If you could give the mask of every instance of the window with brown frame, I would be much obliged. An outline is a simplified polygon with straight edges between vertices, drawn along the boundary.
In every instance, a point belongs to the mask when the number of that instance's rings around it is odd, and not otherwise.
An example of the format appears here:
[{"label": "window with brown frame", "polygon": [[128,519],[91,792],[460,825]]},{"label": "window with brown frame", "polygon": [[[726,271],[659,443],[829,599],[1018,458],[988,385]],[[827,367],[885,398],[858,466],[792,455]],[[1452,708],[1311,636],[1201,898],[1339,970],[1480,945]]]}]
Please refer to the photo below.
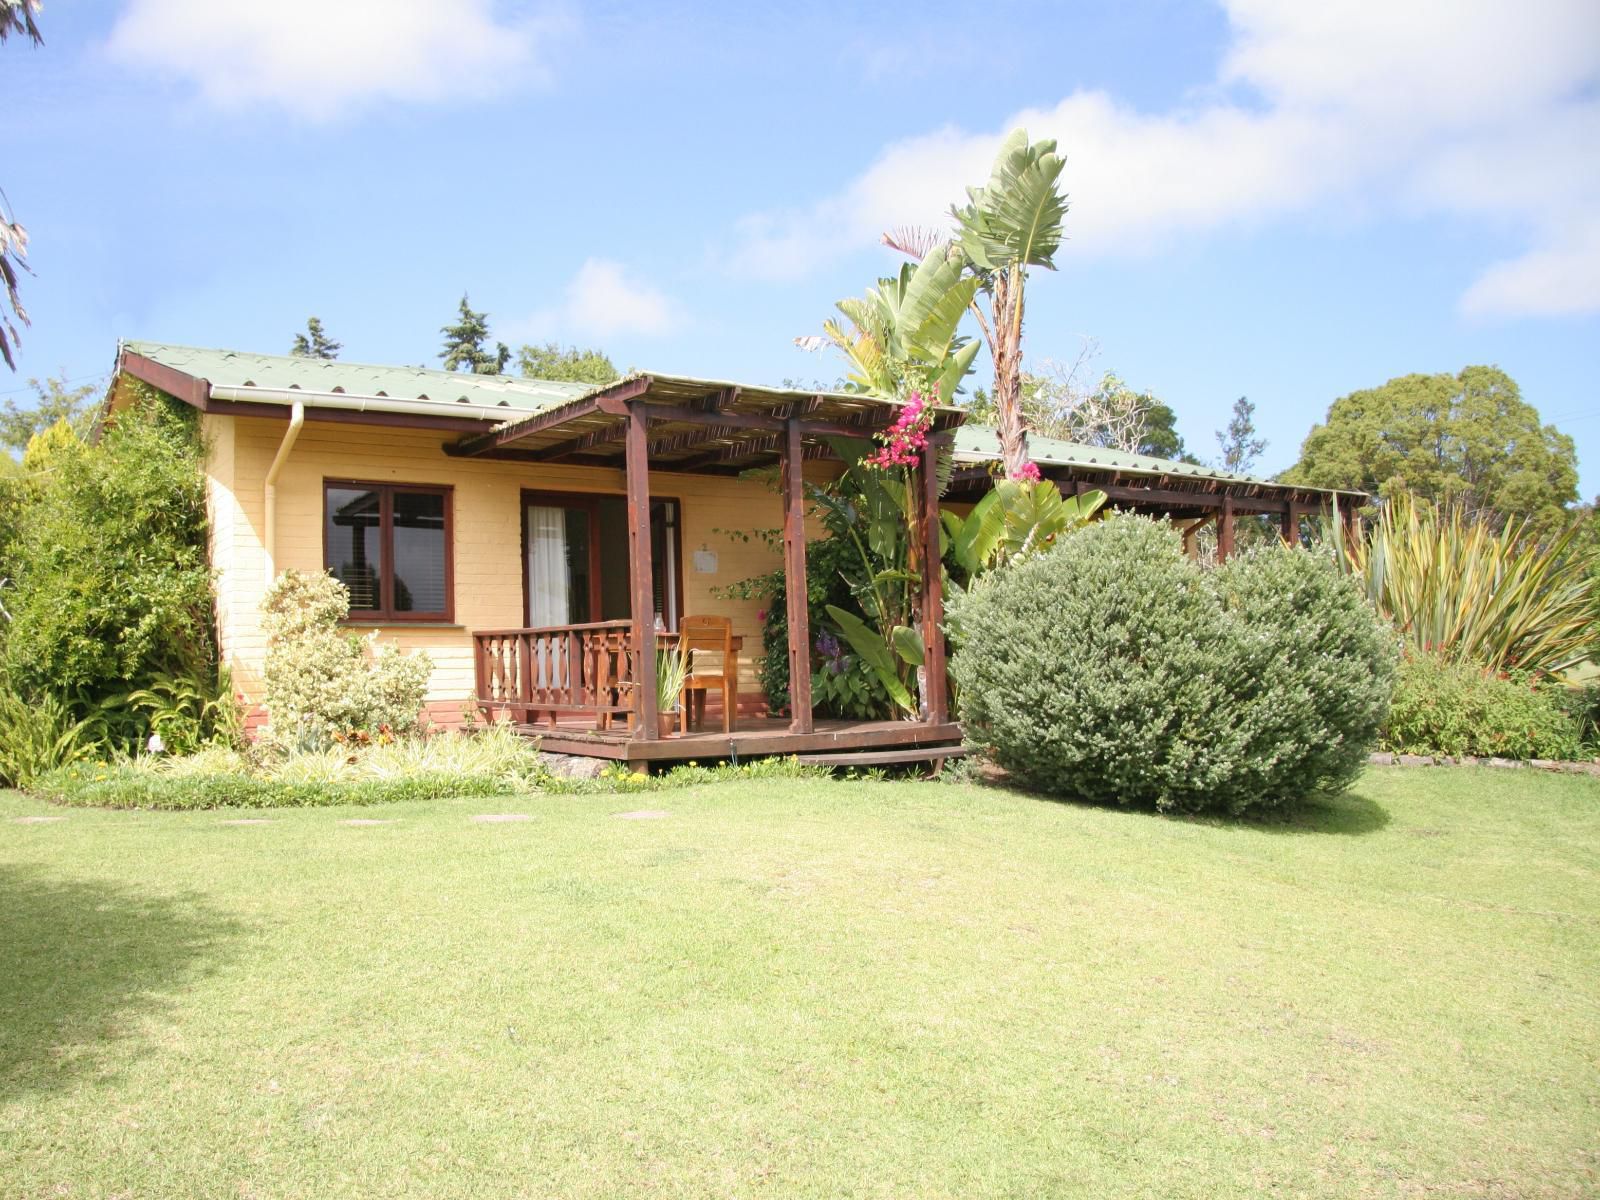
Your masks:
[{"label": "window with brown frame", "polygon": [[325,480],[324,561],[326,568],[348,588],[352,620],[447,622],[453,621],[453,566],[452,489],[442,486],[401,485]]}]

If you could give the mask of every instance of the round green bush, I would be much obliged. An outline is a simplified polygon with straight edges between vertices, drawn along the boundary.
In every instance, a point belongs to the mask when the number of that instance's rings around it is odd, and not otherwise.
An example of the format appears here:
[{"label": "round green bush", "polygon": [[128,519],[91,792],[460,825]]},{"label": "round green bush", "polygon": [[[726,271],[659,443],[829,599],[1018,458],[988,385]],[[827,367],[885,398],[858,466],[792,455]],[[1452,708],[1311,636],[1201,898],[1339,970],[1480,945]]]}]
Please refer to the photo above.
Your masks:
[{"label": "round green bush", "polygon": [[1359,771],[1381,725],[1392,685],[1396,649],[1393,636],[1331,562],[1307,551],[1271,545],[1210,571],[1187,559],[1172,528],[1141,518],[1116,515],[1068,538],[1050,552],[983,580],[959,605],[963,639],[951,660],[968,734],[1025,786],[1061,796],[1169,810],[1243,812],[1345,787]]}]

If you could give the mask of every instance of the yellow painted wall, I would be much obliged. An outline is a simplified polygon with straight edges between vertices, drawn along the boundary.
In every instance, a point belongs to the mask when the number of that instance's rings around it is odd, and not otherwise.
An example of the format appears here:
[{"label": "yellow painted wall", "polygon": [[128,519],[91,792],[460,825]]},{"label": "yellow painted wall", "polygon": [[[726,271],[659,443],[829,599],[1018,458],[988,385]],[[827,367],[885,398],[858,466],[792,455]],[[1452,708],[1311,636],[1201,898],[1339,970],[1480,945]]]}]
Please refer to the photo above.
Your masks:
[{"label": "yellow painted wall", "polygon": [[[307,420],[277,483],[277,569],[322,570],[323,480],[337,479],[453,486],[455,626],[380,625],[379,640],[408,650],[425,649],[435,662],[428,698],[435,705],[466,701],[474,687],[470,631],[523,625],[520,492],[523,488],[621,494],[625,485],[621,470],[450,458],[441,449],[456,434]],[[237,689],[251,702],[259,701],[265,646],[258,605],[267,582],[264,544],[265,476],[285,433],[286,420],[206,415],[213,563],[217,570],[220,641]],[[781,498],[764,484],[732,478],[653,472],[651,493],[680,500],[684,613],[729,615],[745,642],[741,662],[741,698],[760,695],[753,662],[761,651],[760,603],[718,599],[711,592],[778,566],[780,557],[759,541],[740,542],[714,530],[776,528],[781,522]],[[717,555],[715,573],[698,572],[694,552],[703,548]],[[823,478],[830,468],[808,462],[806,474]]]}]

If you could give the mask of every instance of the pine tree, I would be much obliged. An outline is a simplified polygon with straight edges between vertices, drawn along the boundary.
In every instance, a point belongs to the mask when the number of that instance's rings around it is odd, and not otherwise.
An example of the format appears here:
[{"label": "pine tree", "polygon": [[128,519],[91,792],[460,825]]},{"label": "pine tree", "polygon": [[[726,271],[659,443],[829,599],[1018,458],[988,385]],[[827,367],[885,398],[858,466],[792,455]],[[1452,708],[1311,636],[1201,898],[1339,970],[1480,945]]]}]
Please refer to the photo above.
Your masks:
[{"label": "pine tree", "polygon": [[1267,440],[1259,437],[1253,420],[1255,405],[1242,395],[1234,404],[1231,417],[1226,429],[1217,431],[1216,437],[1222,452],[1220,467],[1232,473],[1247,474],[1252,470],[1257,459],[1267,446]]},{"label": "pine tree", "polygon": [[488,313],[472,311],[468,297],[465,293],[460,302],[458,323],[441,327],[440,332],[446,336],[440,355],[445,370],[454,371],[464,369],[479,374],[503,374],[511,356],[511,351],[505,343],[497,343],[493,353],[486,348],[489,337]]},{"label": "pine tree", "polygon": [[343,344],[328,337],[318,317],[312,316],[308,318],[306,332],[295,334],[290,353],[294,356],[313,358],[324,360],[336,360]]}]

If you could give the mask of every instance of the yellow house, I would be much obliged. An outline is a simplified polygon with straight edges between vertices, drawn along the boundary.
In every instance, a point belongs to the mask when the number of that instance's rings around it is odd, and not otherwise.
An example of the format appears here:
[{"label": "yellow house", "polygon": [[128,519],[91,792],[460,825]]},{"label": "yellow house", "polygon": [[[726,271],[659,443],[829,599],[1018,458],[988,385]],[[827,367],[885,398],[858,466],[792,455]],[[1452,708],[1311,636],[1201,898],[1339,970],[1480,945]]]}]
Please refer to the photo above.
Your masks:
[{"label": "yellow house", "polygon": [[[199,409],[208,450],[206,465],[220,651],[248,708],[258,715],[265,644],[259,605],[267,584],[282,570],[329,571],[346,583],[351,599],[350,626],[408,651],[425,650],[433,662],[426,712],[436,724],[457,724],[474,708],[510,718],[538,733],[547,748],[633,761],[786,751],[950,745],[960,738],[938,695],[921,722],[815,721],[809,708],[810,644],[804,601],[804,479],[831,475],[827,438],[869,435],[894,420],[898,405],[861,395],[797,392],[657,375],[635,375],[604,387],[129,342],[121,346],[111,404],[125,401],[130,380],[141,381]],[[700,730],[663,730],[656,711],[656,647],[675,641],[686,619],[727,618],[731,640],[726,692],[707,690]],[[790,574],[791,661],[800,661],[791,714],[768,714],[754,668],[761,651],[760,602],[724,598],[723,588],[784,564]],[[757,533],[783,529],[786,554]],[[937,428],[952,428],[960,415],[941,411]]]},{"label": "yellow house", "polygon": [[[203,417],[220,651],[246,704],[258,714],[266,649],[259,605],[268,584],[281,570],[330,571],[349,588],[352,628],[432,659],[426,715],[443,726],[480,711],[515,721],[552,749],[634,762],[796,751],[913,755],[954,745],[961,737],[946,708],[940,572],[924,572],[920,609],[928,658],[920,720],[865,722],[816,719],[811,709],[803,483],[835,475],[832,439],[869,436],[894,422],[900,405],[867,395],[776,389],[645,373],[598,386],[128,342],[120,348],[110,403],[124,403],[135,379],[196,408]],[[1165,516],[1191,535],[1211,523],[1220,556],[1231,552],[1238,516],[1270,518],[1297,540],[1303,517],[1341,505],[1347,517],[1367,497],[1288,486],[1192,464],[1033,436],[1028,450],[1045,477],[1067,492],[1103,491],[1115,507]],[[924,453],[920,513],[937,513],[935,458],[949,449],[955,460],[946,497],[959,506],[985,493],[998,450],[990,430],[960,427],[960,410],[939,409]],[[786,580],[792,711],[768,714],[754,665],[762,652],[760,602],[728,598],[728,586],[783,566]],[[669,728],[657,714],[657,651],[693,644],[698,719],[690,729]],[[922,520],[923,556],[939,559],[939,520]],[[761,532],[782,530],[782,551]]]}]

